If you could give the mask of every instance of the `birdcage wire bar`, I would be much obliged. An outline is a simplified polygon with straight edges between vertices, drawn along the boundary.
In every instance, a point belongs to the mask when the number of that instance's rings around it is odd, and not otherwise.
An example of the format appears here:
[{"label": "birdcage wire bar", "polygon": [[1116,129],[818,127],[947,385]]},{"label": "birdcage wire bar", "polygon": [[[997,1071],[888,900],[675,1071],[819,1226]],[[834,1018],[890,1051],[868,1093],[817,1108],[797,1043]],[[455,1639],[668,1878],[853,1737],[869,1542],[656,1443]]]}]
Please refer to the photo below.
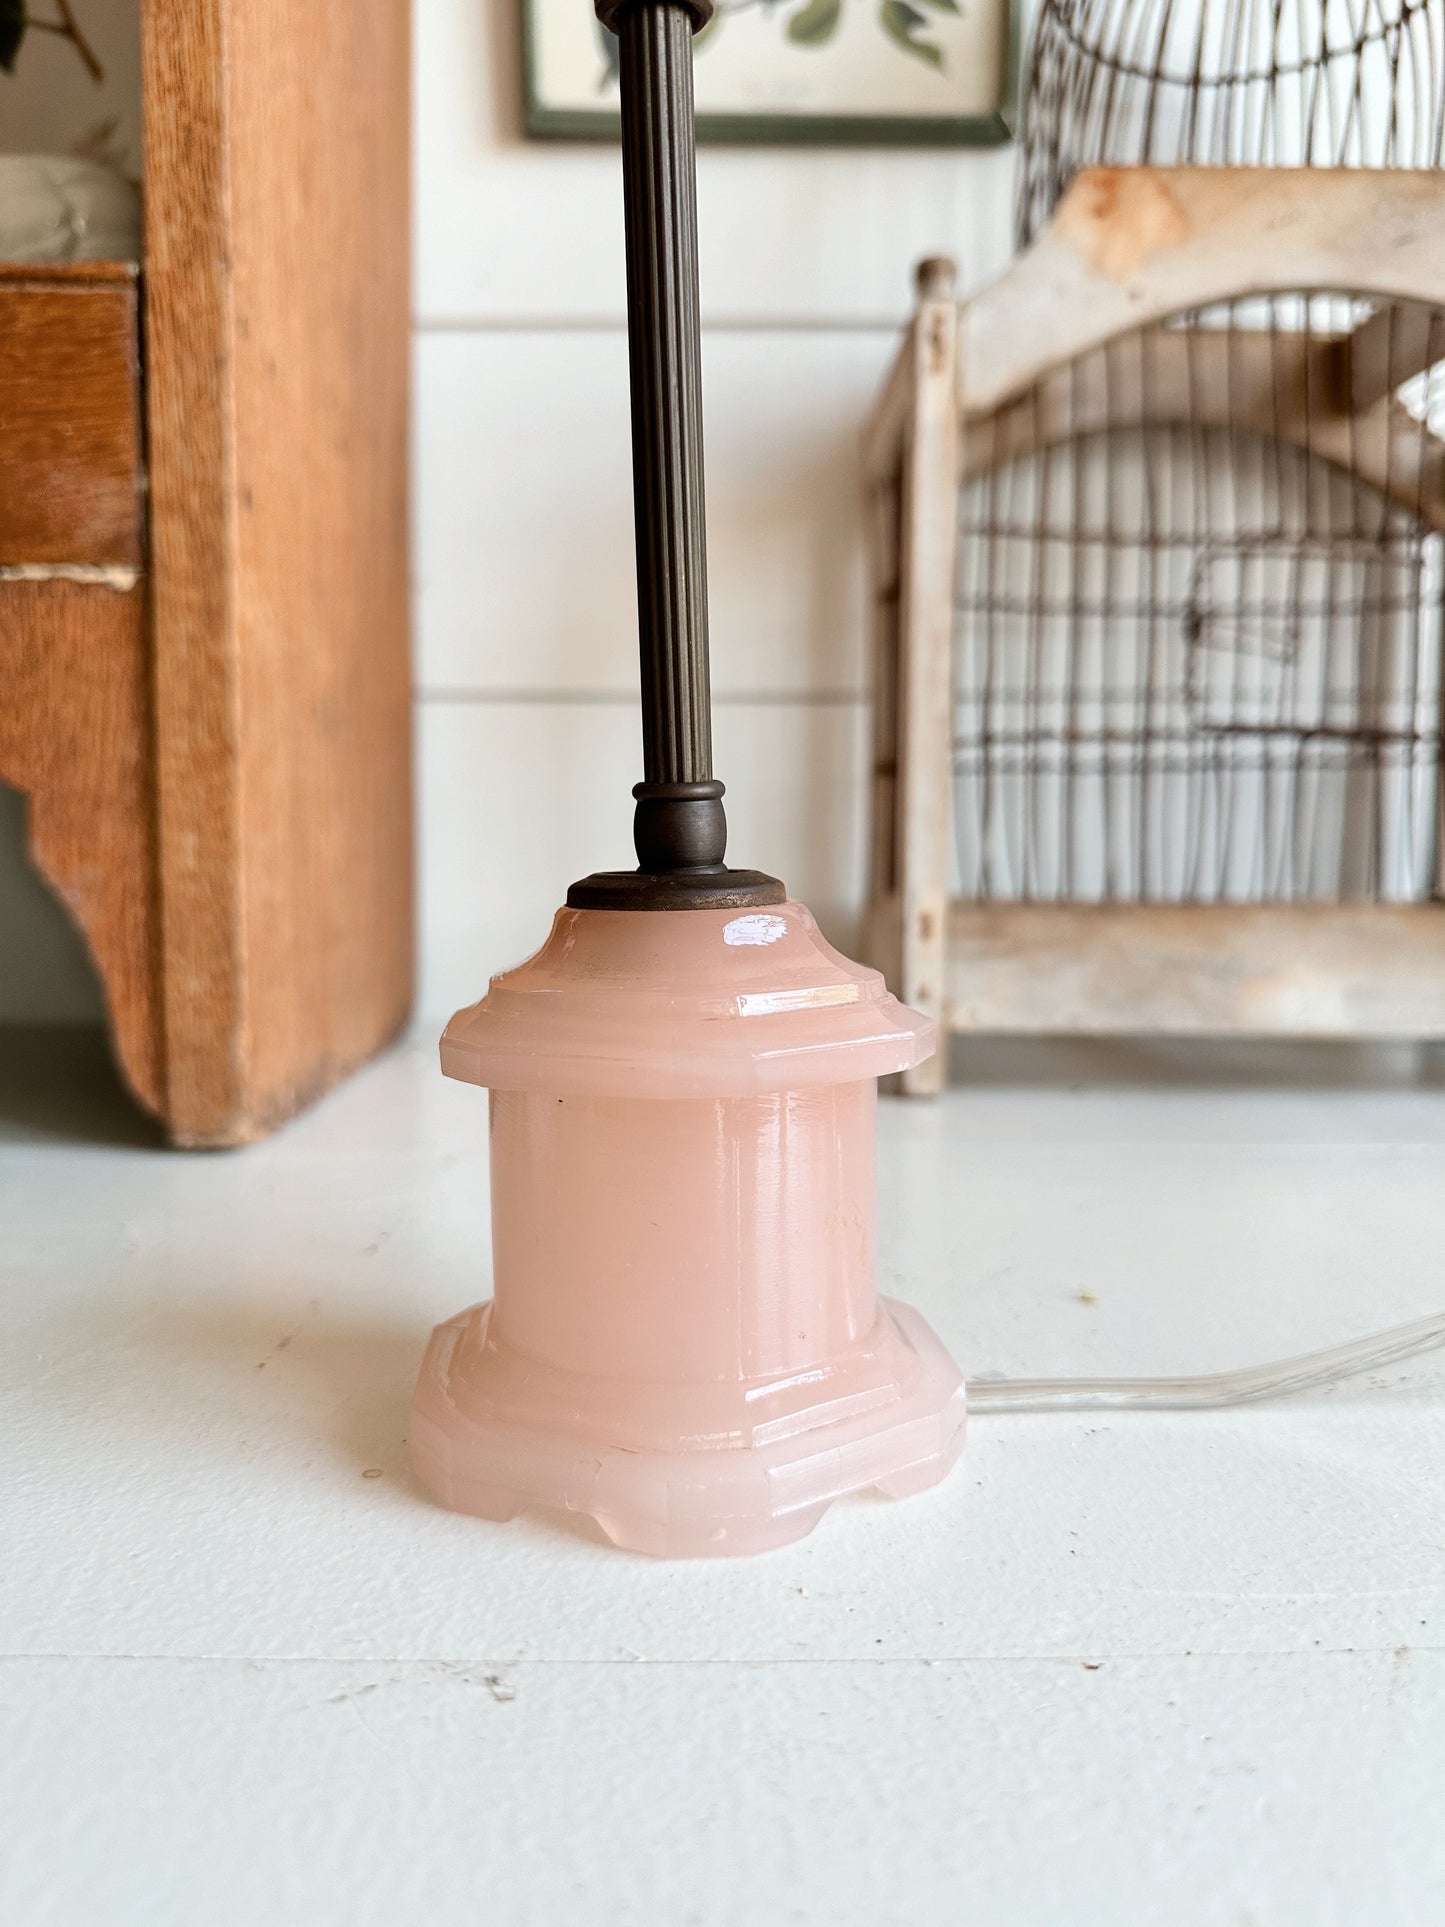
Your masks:
[{"label": "birdcage wire bar", "polygon": [[1020,246],[1041,231],[1077,169],[1090,164],[1157,165],[1436,167],[1445,151],[1445,0],[1042,0],[1034,31],[1022,106],[1015,218]]}]

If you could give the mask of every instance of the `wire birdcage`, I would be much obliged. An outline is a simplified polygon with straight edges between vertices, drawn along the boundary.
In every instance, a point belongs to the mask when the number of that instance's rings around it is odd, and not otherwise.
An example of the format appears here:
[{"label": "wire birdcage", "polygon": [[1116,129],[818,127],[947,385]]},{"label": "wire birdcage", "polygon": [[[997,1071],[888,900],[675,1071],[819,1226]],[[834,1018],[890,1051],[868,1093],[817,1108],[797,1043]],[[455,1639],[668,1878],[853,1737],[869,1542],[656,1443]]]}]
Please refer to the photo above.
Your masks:
[{"label": "wire birdcage", "polygon": [[[1436,891],[1445,540],[1416,499],[1435,447],[1422,383],[1401,403],[1383,476],[1368,423],[1339,432],[1340,398],[1322,392],[1331,362],[1369,310],[1338,296],[1226,302],[1163,328],[1129,334],[1057,370],[971,436],[960,503],[954,678],[955,824],[962,895],[973,901],[1190,903],[1420,901]],[[1417,320],[1431,363],[1445,354],[1445,322],[1434,312]],[[1409,360],[1401,337],[1387,350],[1387,381]]]},{"label": "wire birdcage", "polygon": [[1414,167],[1440,166],[1445,122],[1445,0],[1040,0],[1021,118],[1016,226],[1020,246],[1040,232],[1078,167],[1095,164]]},{"label": "wire birdcage", "polygon": [[[1443,538],[1357,466],[1351,446],[1321,447],[1348,402],[1322,375],[1331,353],[1371,312],[1344,290],[1229,302],[1179,317],[1149,338],[1119,338],[1087,379],[1138,391],[1137,416],[989,468],[962,490],[956,646],[956,826],[964,895],[982,899],[1171,902],[1417,900],[1435,889]],[[1044,0],[1036,27],[1022,129],[1017,214],[1020,239],[1033,239],[1082,165],[1433,166],[1441,157],[1445,88],[1445,0]],[[1439,394],[1406,353],[1391,374],[1423,436],[1440,428]],[[1187,385],[1183,397],[1155,393],[1171,380]]]},{"label": "wire birdcage", "polygon": [[868,433],[868,472],[875,491],[875,742],[869,916],[873,954],[910,996],[958,1029],[1284,1030],[1307,1035],[1445,1035],[1445,782],[1445,180],[1415,170],[1138,168],[1081,170],[1043,233],[1000,278],[956,304],[947,262],[924,264],[917,311]]}]

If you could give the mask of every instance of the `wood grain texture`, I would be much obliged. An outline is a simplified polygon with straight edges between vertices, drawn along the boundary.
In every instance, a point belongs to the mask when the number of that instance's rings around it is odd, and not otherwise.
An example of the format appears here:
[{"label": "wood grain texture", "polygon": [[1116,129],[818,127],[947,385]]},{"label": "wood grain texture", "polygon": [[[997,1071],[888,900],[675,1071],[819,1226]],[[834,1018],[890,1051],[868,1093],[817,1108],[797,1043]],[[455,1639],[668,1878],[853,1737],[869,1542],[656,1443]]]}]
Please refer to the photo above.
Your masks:
[{"label": "wood grain texture", "polygon": [[957,901],[950,906],[946,1017],[950,1030],[986,1033],[1061,1034],[1267,1035],[1318,1038],[1445,1038],[1445,905],[986,905]]},{"label": "wood grain texture", "polygon": [[959,406],[971,413],[991,411],[1028,388],[1049,369],[1118,335],[1218,301],[1262,294],[1338,290],[1429,307],[1445,304],[1445,198],[1434,170],[1227,169],[1223,168],[1130,169],[1090,168],[1078,173],[1044,234],[1005,273],[960,308]]},{"label": "wood grain texture", "polygon": [[[0,483],[0,566],[27,576],[0,580],[0,775],[28,795],[28,850],[84,936],[102,981],[118,1060],[135,1096],[152,1112],[164,1108],[164,1057],[159,995],[147,607],[140,567],[144,553],[137,288],[133,265],[107,263],[53,267],[0,265],[0,421],[5,441]],[[109,575],[109,582],[72,578]]]},{"label": "wood grain texture", "polygon": [[408,9],[378,0],[301,20],[276,0],[147,0],[143,22],[147,130],[147,300],[160,850],[171,1127],[182,1142],[237,1142],[261,1133],[375,1050],[403,1021],[410,1003],[412,910],[409,675],[406,642],[406,412],[408,345]]},{"label": "wood grain texture", "polygon": [[51,580],[0,582],[0,776],[29,796],[29,851],[78,926],[94,957],[104,988],[117,1057],[136,1098],[153,1113],[164,1111],[164,1070],[158,972],[158,912],[152,831],[147,617],[143,587],[122,591],[98,584]]},{"label": "wood grain texture", "polygon": [[118,263],[55,268],[0,264],[0,429],[3,433],[3,484],[0,488],[0,567],[75,566],[138,568],[142,560],[141,447],[136,278],[133,266]]},{"label": "wood grain texture", "polygon": [[[957,533],[958,416],[955,403],[958,338],[955,307],[949,298],[922,297],[912,329],[913,393],[901,477],[896,808],[899,841],[896,862],[900,908],[899,971],[894,987],[905,1003],[938,1021],[942,1034],[945,930],[952,822],[951,756],[953,599]],[[943,1086],[947,1054],[942,1050],[901,1076],[901,1087],[908,1094],[934,1094]]]}]

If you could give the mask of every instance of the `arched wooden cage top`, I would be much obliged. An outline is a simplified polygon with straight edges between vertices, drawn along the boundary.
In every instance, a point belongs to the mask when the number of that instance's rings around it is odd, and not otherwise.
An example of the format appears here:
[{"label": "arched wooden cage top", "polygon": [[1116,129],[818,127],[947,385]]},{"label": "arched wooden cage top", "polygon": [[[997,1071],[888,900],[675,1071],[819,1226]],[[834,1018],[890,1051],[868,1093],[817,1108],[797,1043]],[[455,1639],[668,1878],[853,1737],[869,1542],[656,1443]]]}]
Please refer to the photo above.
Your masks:
[{"label": "arched wooden cage top", "polygon": [[[1292,169],[1089,169],[1078,175],[1040,239],[1001,275],[955,308],[956,343],[950,351],[956,407],[964,417],[985,417],[1020,397],[1045,375],[1122,335],[1230,300],[1310,292],[1351,294],[1408,317],[1445,305],[1445,197],[1435,175],[1385,171],[1310,172]],[[869,429],[866,467],[874,480],[898,463],[910,382],[910,358],[906,347],[895,362]],[[1348,380],[1337,389],[1357,413],[1382,396],[1388,324],[1370,326],[1348,345]],[[1430,336],[1417,320],[1413,338],[1396,327],[1394,370],[1403,383],[1407,338],[1423,352]],[[956,305],[932,295],[929,309]]]}]

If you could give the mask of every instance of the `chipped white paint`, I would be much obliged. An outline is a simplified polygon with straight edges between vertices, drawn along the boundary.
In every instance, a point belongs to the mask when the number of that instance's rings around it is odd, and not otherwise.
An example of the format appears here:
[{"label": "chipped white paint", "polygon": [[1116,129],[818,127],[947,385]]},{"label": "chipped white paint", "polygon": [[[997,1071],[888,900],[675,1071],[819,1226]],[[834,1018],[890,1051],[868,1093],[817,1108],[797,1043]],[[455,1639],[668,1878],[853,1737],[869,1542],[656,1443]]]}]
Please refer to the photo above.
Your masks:
[{"label": "chipped white paint", "polygon": [[[0,1121],[0,1732],[0,1919],[37,1927],[473,1926],[700,1927],[1133,1927],[1435,1927],[1445,1868],[1437,1799],[1445,1766],[1445,1359],[1422,1359],[1314,1400],[1217,1414],[976,1420],[957,1475],[920,1500],[840,1506],[803,1545],[736,1565],[653,1565],[541,1518],[496,1529],[428,1507],[409,1485],[403,1436],[409,1391],[429,1325],[486,1287],[485,1099],[437,1075],[431,1036],[390,1057],[260,1148],[197,1159],[81,1142],[59,1098],[7,1098]],[[1435,1059],[1392,1054],[969,1047],[970,1081],[935,1107],[881,1106],[883,1283],[919,1304],[970,1371],[1158,1371],[1273,1357],[1433,1310],[1445,1240],[1445,1100]]]},{"label": "chipped white paint", "polygon": [[141,570],[135,566],[73,563],[0,564],[0,581],[44,582],[61,580],[108,587],[119,592],[128,592],[135,588],[141,579]]}]

